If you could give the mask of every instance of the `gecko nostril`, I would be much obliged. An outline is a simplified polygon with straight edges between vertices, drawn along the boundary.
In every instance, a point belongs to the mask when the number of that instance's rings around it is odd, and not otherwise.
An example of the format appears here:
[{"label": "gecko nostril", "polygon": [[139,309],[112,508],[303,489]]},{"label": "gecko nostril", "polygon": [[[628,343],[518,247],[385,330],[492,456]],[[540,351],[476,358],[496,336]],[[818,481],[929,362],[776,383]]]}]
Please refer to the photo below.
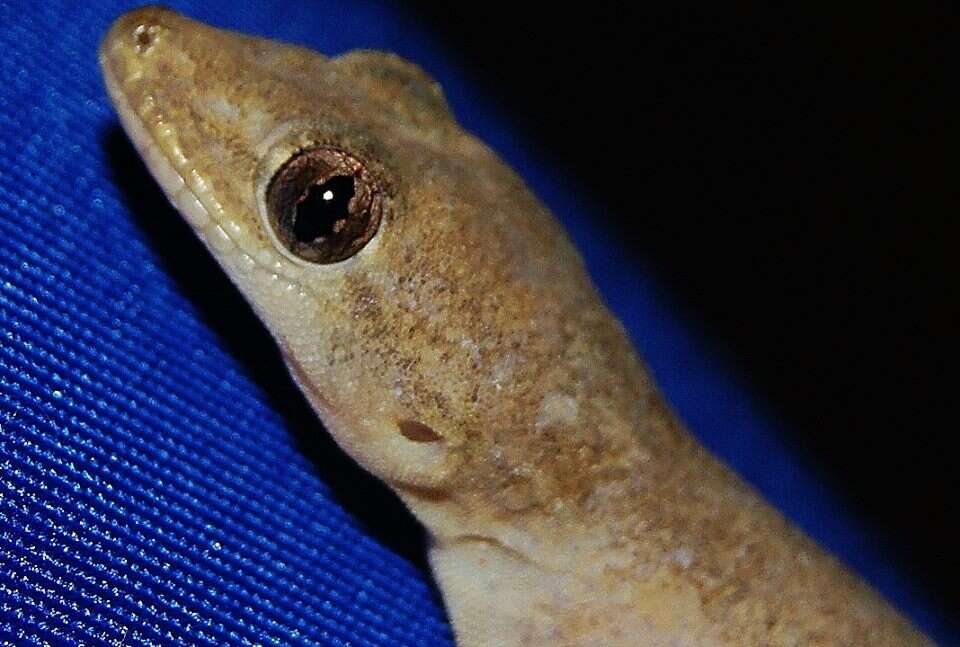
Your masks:
[{"label": "gecko nostril", "polygon": [[412,420],[401,420],[397,423],[400,433],[406,438],[414,442],[426,443],[439,441],[443,438],[430,427],[420,422]]},{"label": "gecko nostril", "polygon": [[142,23],[135,28],[133,32],[133,40],[135,49],[139,53],[143,53],[150,49],[154,42],[156,34],[159,26]]},{"label": "gecko nostril", "polygon": [[379,185],[361,162],[343,151],[325,147],[316,147],[296,152],[275,174],[266,189],[266,202],[268,221],[278,240],[288,251],[303,260],[314,263],[327,264],[344,260],[358,253],[372,238],[378,229],[381,217],[383,196]]}]

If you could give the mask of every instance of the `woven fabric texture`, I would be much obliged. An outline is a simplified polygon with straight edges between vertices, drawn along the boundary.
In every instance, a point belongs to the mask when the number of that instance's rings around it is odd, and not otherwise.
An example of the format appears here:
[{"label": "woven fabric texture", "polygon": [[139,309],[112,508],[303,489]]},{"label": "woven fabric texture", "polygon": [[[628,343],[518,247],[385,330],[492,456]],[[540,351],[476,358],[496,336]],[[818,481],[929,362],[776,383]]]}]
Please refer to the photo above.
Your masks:
[{"label": "woven fabric texture", "polygon": [[[270,339],[158,190],[122,134],[100,80],[95,48],[112,19],[135,4],[118,0],[0,2],[0,390],[0,645],[452,645],[451,631],[424,561],[421,532],[395,499],[335,448],[287,377]],[[865,576],[929,631],[939,628],[920,594],[896,569],[873,535],[858,526],[804,465],[783,446],[775,429],[694,332],[677,318],[646,272],[591,223],[590,205],[563,184],[562,171],[538,159],[496,116],[497,105],[476,92],[434,42],[392,4],[172,1],[173,8],[213,24],[305,44],[330,54],[361,46],[393,50],[420,63],[443,83],[458,118],[515,165],[570,229],[600,287],[647,357],[671,402],[697,435],[796,521]]]}]

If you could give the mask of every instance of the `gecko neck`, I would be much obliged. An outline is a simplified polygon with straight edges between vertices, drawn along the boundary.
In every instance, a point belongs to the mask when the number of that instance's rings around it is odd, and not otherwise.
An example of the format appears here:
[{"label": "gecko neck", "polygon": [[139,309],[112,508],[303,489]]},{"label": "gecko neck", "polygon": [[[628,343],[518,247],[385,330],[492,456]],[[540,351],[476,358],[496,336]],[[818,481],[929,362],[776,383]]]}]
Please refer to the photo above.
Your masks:
[{"label": "gecko neck", "polygon": [[638,564],[639,546],[622,535],[622,527],[613,519],[595,518],[596,523],[584,523],[569,515],[547,515],[519,520],[486,518],[482,523],[462,512],[463,502],[451,505],[450,499],[430,499],[399,489],[402,498],[430,532],[429,559],[455,631],[458,647],[639,647],[734,647],[707,635],[709,625],[695,590],[674,586],[676,564],[669,555],[649,554]]},{"label": "gecko neck", "polygon": [[[869,589],[775,512],[751,489],[702,448],[693,444],[667,411],[660,410],[664,425],[647,425],[648,433],[669,429],[670,449],[632,466],[646,487],[620,489],[616,505],[593,516],[549,514],[517,520],[471,519],[444,502],[404,497],[431,532],[430,561],[447,604],[459,647],[730,647],[746,645],[839,647],[863,643],[878,647],[933,647],[931,643]],[[682,478],[670,478],[669,470],[682,469]]]},{"label": "gecko neck", "polygon": [[[593,572],[557,570],[526,558],[520,553],[487,538],[465,537],[454,541],[438,543],[430,549],[430,561],[445,596],[459,647],[516,647],[549,645],[559,647],[602,646],[606,647],[667,646],[728,647],[697,633],[705,624],[700,617],[699,603],[692,591],[670,591],[661,587],[659,576],[645,583],[617,575],[613,555],[570,555],[570,559],[590,563]],[[578,552],[576,545],[555,546],[558,551]]]}]

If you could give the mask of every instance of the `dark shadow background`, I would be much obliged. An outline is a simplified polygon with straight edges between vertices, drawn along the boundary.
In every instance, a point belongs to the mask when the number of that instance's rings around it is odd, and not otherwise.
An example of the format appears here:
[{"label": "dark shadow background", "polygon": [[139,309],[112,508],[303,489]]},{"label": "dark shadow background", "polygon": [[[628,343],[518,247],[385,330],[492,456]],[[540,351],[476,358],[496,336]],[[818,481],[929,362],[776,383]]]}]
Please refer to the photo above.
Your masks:
[{"label": "dark shadow background", "polygon": [[888,536],[911,578],[921,582],[953,617],[960,617],[960,535],[953,522],[958,494],[955,333],[957,329],[960,225],[956,173],[958,100],[953,93],[960,61],[953,51],[960,21],[931,4],[913,3],[897,12],[832,7],[829,13],[801,7],[785,10],[737,7],[687,9],[663,4],[616,9],[588,3],[551,3],[549,9],[492,3],[446,6],[418,1],[415,10],[511,123],[606,213],[606,225],[653,269],[689,319],[726,353],[758,398],[770,406],[794,443],[869,524]]}]

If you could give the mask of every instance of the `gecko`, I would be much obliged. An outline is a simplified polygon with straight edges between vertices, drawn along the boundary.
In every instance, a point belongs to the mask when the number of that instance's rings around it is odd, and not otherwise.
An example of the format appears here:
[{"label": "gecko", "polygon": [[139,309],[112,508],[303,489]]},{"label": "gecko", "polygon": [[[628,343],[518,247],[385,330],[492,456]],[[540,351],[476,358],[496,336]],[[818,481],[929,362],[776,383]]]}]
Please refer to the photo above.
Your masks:
[{"label": "gecko", "polygon": [[623,328],[598,296],[578,253],[554,217],[497,154],[458,125],[437,82],[415,65],[389,53],[362,49],[331,58],[305,48],[211,27],[161,7],[149,6],[122,15],[105,35],[98,53],[106,87],[127,134],[164,192],[270,331],[294,380],[334,440],[358,463],[389,486],[427,530],[429,561],[461,647],[563,646],[702,647],[914,647],[933,644],[866,584],[813,542],[693,438],[667,404]]}]

